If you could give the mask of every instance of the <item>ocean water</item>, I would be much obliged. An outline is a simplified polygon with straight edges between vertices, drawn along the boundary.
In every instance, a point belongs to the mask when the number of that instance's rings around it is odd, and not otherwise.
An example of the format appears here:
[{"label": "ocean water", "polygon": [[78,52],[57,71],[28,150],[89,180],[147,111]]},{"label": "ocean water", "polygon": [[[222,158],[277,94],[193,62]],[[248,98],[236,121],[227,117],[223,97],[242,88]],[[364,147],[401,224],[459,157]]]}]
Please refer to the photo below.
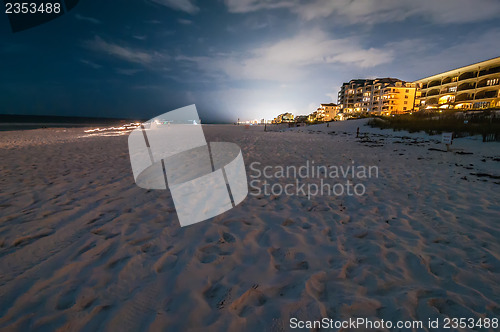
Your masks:
[{"label": "ocean water", "polygon": [[124,119],[101,118],[79,117],[53,116],[14,115],[0,115],[0,131],[26,130],[44,128],[64,128],[87,127],[112,126],[118,126],[122,124],[126,124],[138,120]]}]

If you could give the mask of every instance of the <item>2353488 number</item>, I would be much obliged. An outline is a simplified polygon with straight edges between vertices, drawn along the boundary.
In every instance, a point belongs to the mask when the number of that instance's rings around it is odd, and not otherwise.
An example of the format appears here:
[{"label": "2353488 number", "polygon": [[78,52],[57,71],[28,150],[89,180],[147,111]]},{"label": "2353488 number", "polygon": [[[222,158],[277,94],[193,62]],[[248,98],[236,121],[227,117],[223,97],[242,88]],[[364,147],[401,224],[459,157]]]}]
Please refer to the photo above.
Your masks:
[{"label": "2353488 number", "polygon": [[37,4],[38,3],[30,3],[22,2],[24,3],[15,2],[11,3],[7,2],[5,5],[5,14],[31,14],[40,13],[53,14],[53,13],[57,14],[61,13],[61,4],[56,2],[51,4],[50,2]]},{"label": "2353488 number", "polygon": [[478,328],[484,328],[488,329],[492,328],[497,329],[499,326],[499,318],[476,318],[478,319],[470,318],[444,318],[444,323],[443,328],[448,329],[450,328],[455,329],[461,328],[463,329],[467,328],[471,329]]}]

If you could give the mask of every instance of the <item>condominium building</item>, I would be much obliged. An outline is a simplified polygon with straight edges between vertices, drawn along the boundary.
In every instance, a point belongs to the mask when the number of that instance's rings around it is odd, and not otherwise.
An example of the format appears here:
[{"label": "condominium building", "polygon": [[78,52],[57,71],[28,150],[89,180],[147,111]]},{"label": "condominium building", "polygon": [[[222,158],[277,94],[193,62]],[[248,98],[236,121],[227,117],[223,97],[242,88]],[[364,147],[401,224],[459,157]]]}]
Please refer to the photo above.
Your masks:
[{"label": "condominium building", "polygon": [[410,113],[414,108],[415,99],[417,94],[415,83],[401,81],[401,80],[390,78],[376,79],[373,85],[370,108],[371,113],[383,115],[401,114]]},{"label": "condominium building", "polygon": [[408,113],[412,111],[414,107],[415,98],[417,94],[415,83],[405,82],[395,78],[379,78],[375,79],[360,79],[352,80],[348,83],[344,83],[339,94],[339,102],[342,106],[342,110],[343,114],[363,112],[362,113],[382,114],[387,115]]},{"label": "condominium building", "polygon": [[334,103],[329,103],[327,104],[320,104],[320,106],[317,110],[317,114],[323,119],[320,121],[331,121],[335,120],[338,114],[341,110],[340,106]]},{"label": "condominium building", "polygon": [[338,94],[338,102],[346,112],[353,112],[356,107],[354,106],[360,104],[363,99],[363,91],[365,88],[365,86],[369,86],[374,81],[370,79],[354,79],[350,81],[343,84]]},{"label": "condominium building", "polygon": [[416,102],[416,107],[421,110],[430,109],[479,109],[500,107],[500,57],[484,61],[438,74],[415,81],[420,92]]}]

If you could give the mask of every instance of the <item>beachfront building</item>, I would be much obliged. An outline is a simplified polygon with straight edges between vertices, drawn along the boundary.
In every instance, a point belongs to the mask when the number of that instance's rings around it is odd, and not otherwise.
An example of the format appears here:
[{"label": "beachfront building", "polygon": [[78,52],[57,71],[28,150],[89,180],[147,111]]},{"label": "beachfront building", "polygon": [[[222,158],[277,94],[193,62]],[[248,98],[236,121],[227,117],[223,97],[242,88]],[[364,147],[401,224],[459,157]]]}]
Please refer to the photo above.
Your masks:
[{"label": "beachfront building", "polygon": [[321,108],[319,108],[314,112],[313,113],[314,121],[317,122],[321,122],[325,121],[325,110]]},{"label": "beachfront building", "polygon": [[355,79],[343,84],[338,96],[338,101],[341,105],[340,110],[344,117],[348,117],[349,114],[362,113],[376,114],[381,115],[402,114],[412,112],[417,92],[416,83],[407,82],[394,78],[378,78],[376,79]]},{"label": "beachfront building", "polygon": [[273,119],[272,123],[277,123],[275,124],[284,123],[292,122],[294,121],[294,117],[292,113],[287,113],[289,112],[278,115],[276,118]]},{"label": "beachfront building", "polygon": [[370,100],[367,99],[368,108],[371,114],[386,115],[403,114],[413,112],[415,100],[417,93],[415,83],[400,81],[402,80],[391,78],[384,78],[380,79],[376,79],[372,86]]},{"label": "beachfront building", "polygon": [[338,104],[342,105],[343,113],[361,112],[361,105],[363,101],[363,94],[367,87],[369,87],[374,81],[370,79],[354,79],[350,81],[343,84],[338,94]]},{"label": "beachfront building", "polygon": [[325,117],[325,111],[320,108],[318,108],[318,109],[307,116],[307,121],[311,123],[318,122],[323,122]]},{"label": "beachfront building", "polygon": [[305,124],[308,120],[308,115],[298,115],[300,116],[296,116],[294,121],[297,123],[303,123]]},{"label": "beachfront building", "polygon": [[323,116],[322,122],[323,121],[332,121],[337,119],[337,116],[341,110],[340,106],[334,103],[329,103],[327,104],[320,104],[320,107],[318,108],[318,112],[322,112]]},{"label": "beachfront building", "polygon": [[488,60],[427,77],[415,81],[421,95],[417,99],[416,105],[421,110],[464,109],[473,109],[500,108],[500,57]]}]

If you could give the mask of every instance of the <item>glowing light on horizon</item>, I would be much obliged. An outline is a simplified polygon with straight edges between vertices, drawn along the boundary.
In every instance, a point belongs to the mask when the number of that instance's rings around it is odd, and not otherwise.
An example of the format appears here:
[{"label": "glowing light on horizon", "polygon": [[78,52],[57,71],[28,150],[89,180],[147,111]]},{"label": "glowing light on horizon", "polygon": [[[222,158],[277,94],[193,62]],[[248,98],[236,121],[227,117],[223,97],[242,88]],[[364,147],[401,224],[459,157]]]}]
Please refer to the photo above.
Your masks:
[{"label": "glowing light on horizon", "polygon": [[141,123],[130,123],[130,124],[119,126],[121,127],[96,128],[83,131],[86,133],[100,132],[111,131],[117,131],[132,130],[141,126]]}]

